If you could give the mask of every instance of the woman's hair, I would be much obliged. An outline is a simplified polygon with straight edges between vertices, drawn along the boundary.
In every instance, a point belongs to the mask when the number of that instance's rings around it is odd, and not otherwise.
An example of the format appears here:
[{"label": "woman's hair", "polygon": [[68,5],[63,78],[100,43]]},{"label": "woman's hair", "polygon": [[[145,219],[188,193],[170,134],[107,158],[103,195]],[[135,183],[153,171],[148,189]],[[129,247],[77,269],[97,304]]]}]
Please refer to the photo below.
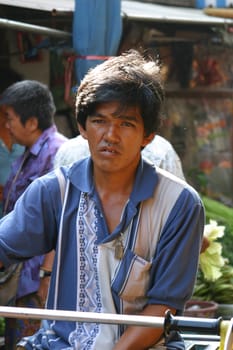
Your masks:
[{"label": "woman's hair", "polygon": [[25,125],[26,121],[32,117],[37,118],[38,122],[38,127],[40,130],[44,130],[51,126],[54,122],[54,115],[56,110],[52,94],[46,85],[34,80],[24,80],[15,83],[9,86],[2,94],[0,99],[0,103],[7,105],[13,108],[16,114],[18,114],[20,118],[22,124]]},{"label": "woman's hair", "polygon": [[85,129],[86,120],[88,116],[92,114],[99,103],[103,103],[115,101],[119,103],[120,108],[124,109],[130,106],[137,106],[139,109],[144,122],[145,133],[148,135],[158,130],[161,122],[161,112],[164,99],[164,91],[160,73],[160,66],[157,60],[154,60],[143,57],[140,53],[134,50],[130,50],[122,55],[112,58],[97,66],[89,71],[84,78],[78,90],[76,100],[76,115],[78,123]]}]

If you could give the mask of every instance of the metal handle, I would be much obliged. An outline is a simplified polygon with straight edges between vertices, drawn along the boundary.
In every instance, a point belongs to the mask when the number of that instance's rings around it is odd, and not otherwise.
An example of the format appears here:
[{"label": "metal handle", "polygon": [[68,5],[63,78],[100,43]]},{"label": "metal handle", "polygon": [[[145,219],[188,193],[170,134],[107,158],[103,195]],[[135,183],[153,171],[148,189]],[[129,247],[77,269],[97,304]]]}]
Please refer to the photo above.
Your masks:
[{"label": "metal handle", "polygon": [[206,318],[186,317],[176,317],[172,316],[171,312],[168,310],[166,313],[165,317],[164,326],[164,330],[165,334],[170,334],[168,333],[172,330],[176,330],[184,332],[187,331],[194,331],[200,334],[210,334],[219,335],[220,333],[220,326],[222,319],[221,317],[217,319]]}]

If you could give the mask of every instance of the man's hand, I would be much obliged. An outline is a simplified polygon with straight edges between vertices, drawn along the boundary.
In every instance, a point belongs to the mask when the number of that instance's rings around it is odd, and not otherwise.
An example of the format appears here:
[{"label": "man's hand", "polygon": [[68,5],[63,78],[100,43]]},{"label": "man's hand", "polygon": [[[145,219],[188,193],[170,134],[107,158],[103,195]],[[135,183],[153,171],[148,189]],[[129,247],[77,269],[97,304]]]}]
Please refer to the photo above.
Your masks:
[{"label": "man's hand", "polygon": [[45,277],[40,279],[40,284],[39,288],[37,292],[37,294],[39,297],[41,301],[42,307],[44,307],[47,299],[47,297],[50,281],[50,277]]}]

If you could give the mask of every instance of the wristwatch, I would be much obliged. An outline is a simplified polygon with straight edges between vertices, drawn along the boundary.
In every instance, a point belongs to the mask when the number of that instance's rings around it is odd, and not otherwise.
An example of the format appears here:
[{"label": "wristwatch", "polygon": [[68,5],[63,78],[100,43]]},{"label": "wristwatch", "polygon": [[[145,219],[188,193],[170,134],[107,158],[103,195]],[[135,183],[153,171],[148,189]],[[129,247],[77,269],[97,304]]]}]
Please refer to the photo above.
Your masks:
[{"label": "wristwatch", "polygon": [[46,271],[42,269],[40,269],[39,272],[39,276],[40,278],[49,277],[51,276],[51,272],[50,271]]}]

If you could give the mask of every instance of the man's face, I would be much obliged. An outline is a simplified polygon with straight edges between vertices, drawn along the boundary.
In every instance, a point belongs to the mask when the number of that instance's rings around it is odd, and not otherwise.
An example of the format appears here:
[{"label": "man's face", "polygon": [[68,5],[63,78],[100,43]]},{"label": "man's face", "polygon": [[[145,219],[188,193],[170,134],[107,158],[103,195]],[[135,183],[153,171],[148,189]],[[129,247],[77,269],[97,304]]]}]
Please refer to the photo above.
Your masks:
[{"label": "man's face", "polygon": [[0,128],[3,129],[1,128],[5,129],[6,123],[5,107],[4,106],[0,106]]},{"label": "man's face", "polygon": [[144,123],[138,108],[135,106],[122,109],[117,102],[107,102],[98,105],[94,113],[87,118],[85,131],[81,126],[80,129],[82,136],[88,140],[91,154],[94,164],[94,168],[98,169],[105,172],[120,172],[121,175],[128,171],[130,172],[135,170],[138,164],[140,157],[141,148],[151,141],[153,135],[149,137],[145,137]]},{"label": "man's face", "polygon": [[26,145],[27,139],[28,137],[27,122],[24,126],[21,122],[19,115],[15,113],[14,109],[10,106],[6,106],[5,109],[6,121],[6,125],[12,138],[14,143],[17,143],[22,145]]}]

